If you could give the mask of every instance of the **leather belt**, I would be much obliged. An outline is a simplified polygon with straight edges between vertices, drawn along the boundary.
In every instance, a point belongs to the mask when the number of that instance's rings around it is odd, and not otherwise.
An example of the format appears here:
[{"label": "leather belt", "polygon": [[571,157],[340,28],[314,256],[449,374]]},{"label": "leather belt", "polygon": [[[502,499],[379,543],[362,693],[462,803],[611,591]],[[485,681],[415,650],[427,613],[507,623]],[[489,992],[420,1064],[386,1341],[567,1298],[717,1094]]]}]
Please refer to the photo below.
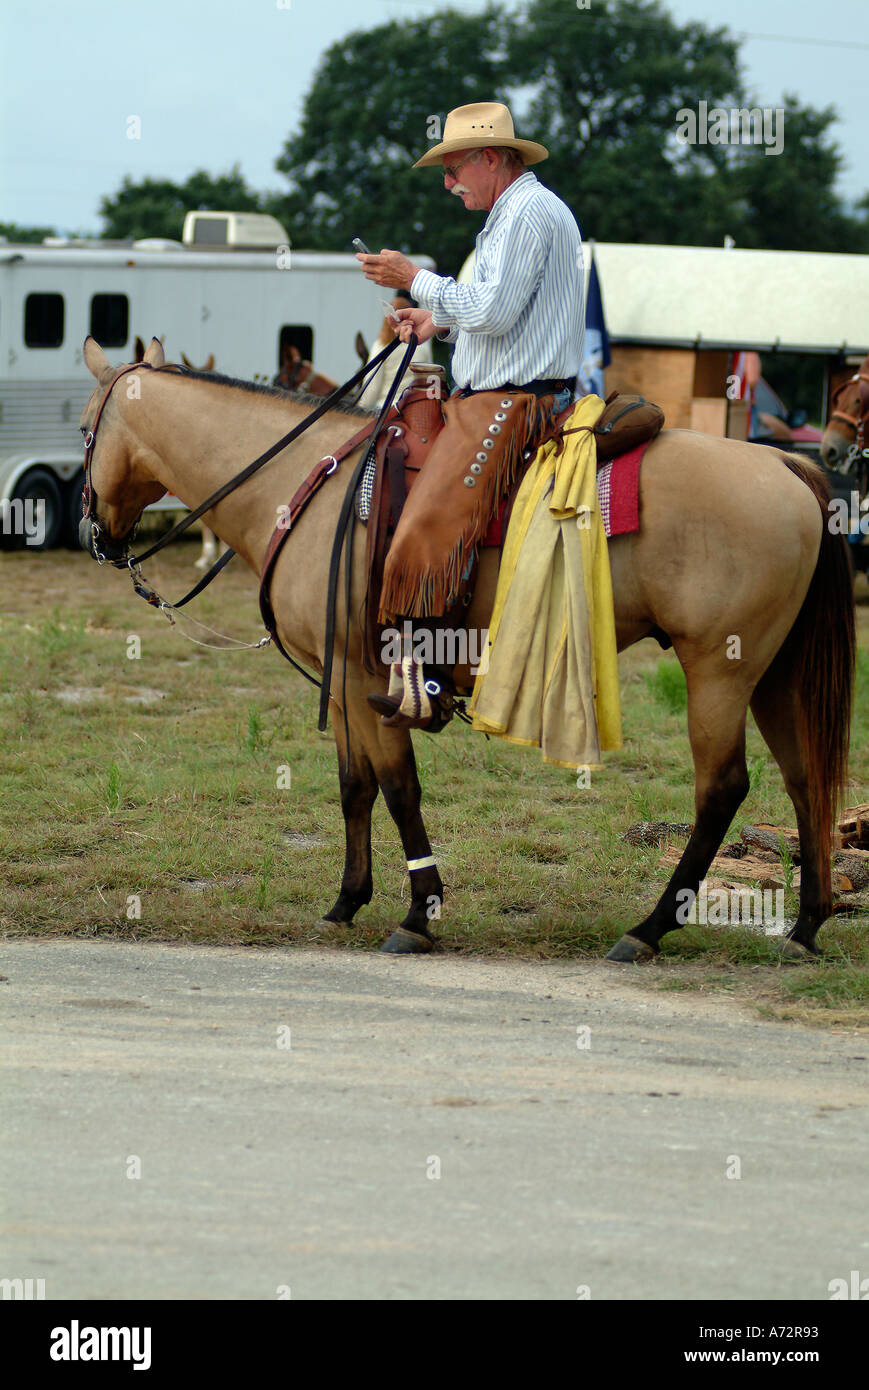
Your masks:
[{"label": "leather belt", "polygon": [[554,395],[565,389],[573,390],[575,385],[575,377],[565,379],[540,379],[521,385],[506,383],[502,386],[491,388],[472,388],[468,387],[458,388],[456,394],[464,396],[481,393],[481,391],[494,390],[512,391],[519,393],[533,394],[537,396]]}]

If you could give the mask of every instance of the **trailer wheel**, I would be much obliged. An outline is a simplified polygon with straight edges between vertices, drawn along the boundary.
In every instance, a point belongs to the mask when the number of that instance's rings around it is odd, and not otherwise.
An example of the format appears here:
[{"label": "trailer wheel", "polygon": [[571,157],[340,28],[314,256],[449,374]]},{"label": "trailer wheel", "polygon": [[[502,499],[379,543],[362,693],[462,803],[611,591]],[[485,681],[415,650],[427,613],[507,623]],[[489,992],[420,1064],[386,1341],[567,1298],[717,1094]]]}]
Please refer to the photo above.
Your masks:
[{"label": "trailer wheel", "polygon": [[83,470],[64,486],[63,503],[64,514],[61,535],[61,543],[69,549],[76,550],[81,549],[79,537],[79,526],[82,516],[82,498],[85,479]]},{"label": "trailer wheel", "polygon": [[[0,519],[0,545],[3,549],[43,551],[53,548],[58,542],[63,520],[63,504],[57,480],[47,469],[33,468],[21,477],[15,487]],[[28,543],[27,527],[33,528],[42,513],[44,529],[39,541],[33,540]]]}]

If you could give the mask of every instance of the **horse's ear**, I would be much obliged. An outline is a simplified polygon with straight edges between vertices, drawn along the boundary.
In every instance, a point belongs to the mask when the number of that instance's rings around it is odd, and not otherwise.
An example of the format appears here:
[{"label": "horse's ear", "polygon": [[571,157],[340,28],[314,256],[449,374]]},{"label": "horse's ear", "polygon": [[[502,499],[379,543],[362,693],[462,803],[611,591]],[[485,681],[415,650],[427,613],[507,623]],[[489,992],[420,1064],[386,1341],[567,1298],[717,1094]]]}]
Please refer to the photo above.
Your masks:
[{"label": "horse's ear", "polygon": [[102,349],[93,337],[89,335],[85,340],[83,353],[85,363],[92,374],[99,382],[107,375],[112,373],[113,369]]},{"label": "horse's ear", "polygon": [[151,367],[161,367],[165,362],[165,356],[162,345],[158,339],[153,337],[144,354],[143,361]]},{"label": "horse's ear", "polygon": [[181,354],[182,364],[189,369],[193,371],[192,364],[183,351],[182,350]]},{"label": "horse's ear", "polygon": [[368,350],[362,334],[358,332],[355,339],[355,349],[363,364],[366,364],[368,360]]},{"label": "horse's ear", "polygon": [[144,357],[145,351],[143,340],[137,335],[135,339],[134,352],[135,352],[134,359],[135,363],[141,363]]},{"label": "horse's ear", "polygon": [[205,372],[209,372],[213,371],[215,363],[215,358],[212,352],[207,359],[205,364],[202,370]]}]

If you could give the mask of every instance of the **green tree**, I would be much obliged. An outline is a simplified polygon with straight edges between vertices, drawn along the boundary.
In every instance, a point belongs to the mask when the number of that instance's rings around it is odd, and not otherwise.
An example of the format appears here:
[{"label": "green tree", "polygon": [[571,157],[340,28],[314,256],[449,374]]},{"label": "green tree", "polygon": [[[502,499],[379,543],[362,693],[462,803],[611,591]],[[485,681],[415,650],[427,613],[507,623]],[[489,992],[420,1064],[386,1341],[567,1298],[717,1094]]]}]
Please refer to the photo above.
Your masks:
[{"label": "green tree", "polygon": [[54,227],[29,227],[12,222],[0,222],[0,236],[4,237],[9,243],[41,243],[45,237],[58,235]]},{"label": "green tree", "polygon": [[833,186],[843,160],[828,132],[837,115],[832,107],[817,112],[791,96],[784,99],[784,148],[777,156],[766,155],[764,145],[680,144],[676,138],[680,111],[698,111],[700,102],[727,110],[762,104],[746,95],[739,66],[738,41],[724,28],[709,29],[698,23],[678,25],[658,0],[613,0],[579,11],[573,0],[532,0],[526,11],[524,28],[514,36],[510,54],[517,71],[524,66],[533,96],[523,126],[551,149],[544,177],[573,205],[585,235],[602,240],[720,245],[729,233],[739,245],[791,249],[852,251],[868,250],[865,222],[846,214]]},{"label": "green tree", "polygon": [[100,214],[104,221],[103,236],[108,239],[135,239],[154,237],[180,240],[185,213],[192,210],[215,210],[262,211],[262,196],[247,185],[237,164],[229,172],[215,177],[202,170],[197,170],[182,184],[149,178],[136,182],[126,177],[119,192],[111,197],[103,197],[100,206]]},{"label": "green tree", "polygon": [[869,239],[866,222],[846,214],[834,189],[835,180],[845,160],[831,139],[830,128],[837,116],[832,106],[819,110],[801,106],[795,95],[784,97],[782,151],[767,157],[760,146],[737,148],[730,184],[744,208],[743,223],[737,239],[741,246],[812,251],[869,252]]}]

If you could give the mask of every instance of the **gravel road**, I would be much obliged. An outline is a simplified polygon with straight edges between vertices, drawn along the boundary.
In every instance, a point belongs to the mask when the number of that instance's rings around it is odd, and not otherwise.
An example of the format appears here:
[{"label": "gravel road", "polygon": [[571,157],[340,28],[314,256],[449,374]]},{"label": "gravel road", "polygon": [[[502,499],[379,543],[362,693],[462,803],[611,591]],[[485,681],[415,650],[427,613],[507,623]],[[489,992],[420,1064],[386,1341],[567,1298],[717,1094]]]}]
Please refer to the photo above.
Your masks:
[{"label": "gravel road", "polygon": [[2,1033],[0,1278],[43,1278],[46,1299],[159,1298],[572,1299],[828,1299],[829,1280],[869,1274],[868,1037],[760,1021],[731,1000],[655,990],[653,973],[595,962],[519,963],[439,956],[405,959],[351,951],[216,949],[58,939],[4,942],[0,951]]}]

